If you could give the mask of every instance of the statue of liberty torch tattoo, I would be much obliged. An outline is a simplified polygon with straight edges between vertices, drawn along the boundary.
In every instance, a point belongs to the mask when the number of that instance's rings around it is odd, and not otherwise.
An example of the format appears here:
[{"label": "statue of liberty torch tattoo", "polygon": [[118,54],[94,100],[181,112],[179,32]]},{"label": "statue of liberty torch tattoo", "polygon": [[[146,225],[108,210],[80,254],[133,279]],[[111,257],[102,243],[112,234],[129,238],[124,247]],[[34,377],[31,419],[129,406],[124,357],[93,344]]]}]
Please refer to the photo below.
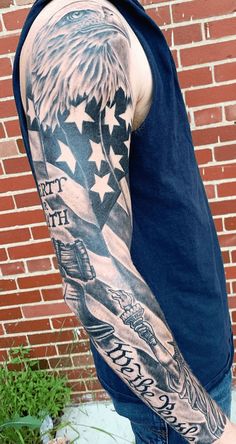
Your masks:
[{"label": "statue of liberty torch tattoo", "polygon": [[129,186],[129,149],[131,137],[134,100],[129,77],[131,42],[125,21],[119,13],[105,1],[73,1],[57,10],[40,29],[32,45],[31,66],[26,77],[26,108],[29,137],[34,169],[40,194],[56,252],[60,271],[63,278],[65,300],[81,321],[100,354],[116,373],[152,410],[158,414],[188,442],[199,444],[211,444],[222,435],[226,424],[226,416],[209,396],[192,373],[180,352],[156,299],[131,260],[130,251],[132,236],[132,216]]}]

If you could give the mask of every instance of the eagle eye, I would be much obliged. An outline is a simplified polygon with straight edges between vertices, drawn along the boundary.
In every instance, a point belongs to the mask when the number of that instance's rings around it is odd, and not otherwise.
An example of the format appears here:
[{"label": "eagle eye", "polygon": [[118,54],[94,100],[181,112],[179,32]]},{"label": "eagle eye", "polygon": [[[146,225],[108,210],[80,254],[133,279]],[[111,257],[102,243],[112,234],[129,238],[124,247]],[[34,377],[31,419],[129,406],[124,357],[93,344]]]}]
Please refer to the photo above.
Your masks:
[{"label": "eagle eye", "polygon": [[76,10],[78,11],[72,11],[64,15],[62,18],[58,23],[61,25],[63,25],[80,20],[85,15],[85,11],[81,10],[82,11]]}]

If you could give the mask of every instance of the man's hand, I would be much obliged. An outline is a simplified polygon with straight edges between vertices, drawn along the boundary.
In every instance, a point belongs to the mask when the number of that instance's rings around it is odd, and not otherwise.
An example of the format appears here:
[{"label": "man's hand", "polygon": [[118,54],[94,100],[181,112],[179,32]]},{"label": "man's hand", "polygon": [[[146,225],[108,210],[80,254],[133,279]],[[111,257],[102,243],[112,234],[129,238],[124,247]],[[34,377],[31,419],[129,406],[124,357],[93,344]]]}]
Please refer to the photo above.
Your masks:
[{"label": "man's hand", "polygon": [[219,440],[215,441],[214,444],[236,444],[236,425],[229,420],[228,419],[224,432]]}]

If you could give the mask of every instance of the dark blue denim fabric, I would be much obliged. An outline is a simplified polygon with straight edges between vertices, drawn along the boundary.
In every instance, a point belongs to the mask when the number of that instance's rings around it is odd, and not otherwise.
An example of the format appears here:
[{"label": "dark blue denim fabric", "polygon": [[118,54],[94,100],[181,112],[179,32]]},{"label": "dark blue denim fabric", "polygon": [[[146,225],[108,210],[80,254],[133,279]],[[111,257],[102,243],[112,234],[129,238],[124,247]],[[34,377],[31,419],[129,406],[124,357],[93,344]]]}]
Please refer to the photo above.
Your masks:
[{"label": "dark blue denim fabric", "polygon": [[[127,418],[130,420],[131,426],[135,436],[135,444],[186,444],[186,441],[170,427],[162,419],[143,403],[131,403],[127,398],[127,402],[121,402],[114,398],[113,397],[112,393],[108,392],[113,400],[114,407],[118,414]],[[222,381],[215,387],[209,391],[210,396],[214,399],[229,418],[231,413],[232,391],[232,371],[230,370],[224,377]]]}]

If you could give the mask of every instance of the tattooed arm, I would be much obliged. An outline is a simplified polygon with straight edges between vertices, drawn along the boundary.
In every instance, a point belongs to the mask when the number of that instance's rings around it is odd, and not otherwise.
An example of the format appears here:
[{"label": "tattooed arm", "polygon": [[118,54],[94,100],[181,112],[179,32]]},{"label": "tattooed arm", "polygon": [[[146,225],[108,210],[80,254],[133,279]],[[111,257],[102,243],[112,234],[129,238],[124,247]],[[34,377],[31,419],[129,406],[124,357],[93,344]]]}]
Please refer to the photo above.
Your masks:
[{"label": "tattooed arm", "polygon": [[34,169],[40,194],[63,278],[65,300],[80,319],[95,346],[106,362],[133,391],[143,401],[189,442],[208,444],[219,441],[228,426],[228,419],[195,378],[180,352],[156,299],[133,264],[130,254],[132,230],[132,219],[128,171],[130,139],[135,103],[130,82],[129,67],[131,55],[129,34],[124,21],[120,15],[104,5],[91,1],[78,1],[60,9],[38,32],[32,45],[30,74],[26,77],[25,98],[29,137]]}]

